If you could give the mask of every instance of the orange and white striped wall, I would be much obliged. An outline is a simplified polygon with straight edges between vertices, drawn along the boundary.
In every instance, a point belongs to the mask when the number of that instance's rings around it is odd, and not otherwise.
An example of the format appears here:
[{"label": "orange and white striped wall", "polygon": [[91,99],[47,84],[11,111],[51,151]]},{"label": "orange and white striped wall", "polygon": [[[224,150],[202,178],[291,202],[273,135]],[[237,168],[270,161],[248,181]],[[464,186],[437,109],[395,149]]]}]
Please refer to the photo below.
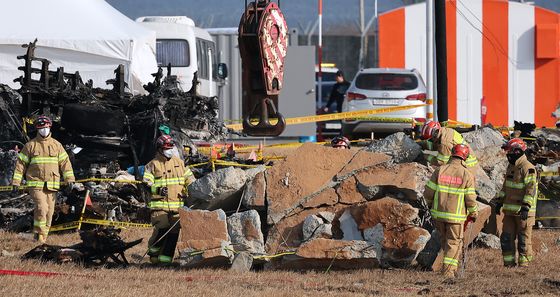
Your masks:
[{"label": "orange and white striped wall", "polygon": [[[486,122],[499,126],[512,126],[514,121],[534,123],[538,126],[554,126],[556,119],[551,116],[560,103],[560,15],[552,11],[526,4],[501,0],[446,0],[449,119],[476,124],[481,124],[481,103],[483,97],[487,112]],[[379,16],[379,67],[417,68],[426,78],[426,12],[425,3],[420,3],[387,12]]]}]

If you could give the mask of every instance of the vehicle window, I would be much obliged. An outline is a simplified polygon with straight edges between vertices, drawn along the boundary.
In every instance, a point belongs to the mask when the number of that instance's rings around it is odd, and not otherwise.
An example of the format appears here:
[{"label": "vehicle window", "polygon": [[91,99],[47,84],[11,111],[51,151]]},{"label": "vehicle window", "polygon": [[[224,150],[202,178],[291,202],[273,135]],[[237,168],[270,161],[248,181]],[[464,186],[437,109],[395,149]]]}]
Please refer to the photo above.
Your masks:
[{"label": "vehicle window", "polygon": [[207,42],[212,54],[211,58],[212,62],[212,77],[214,81],[218,81],[218,75],[217,77],[218,71],[217,72],[218,65],[218,61],[217,57],[216,46],[214,42],[211,42],[209,41]]},{"label": "vehicle window", "polygon": [[208,53],[207,42],[201,39],[197,39],[197,51],[198,73],[198,78],[201,79],[208,79],[209,77],[208,70],[209,72],[208,57]]},{"label": "vehicle window", "polygon": [[[323,72],[322,75],[322,81],[336,81],[336,73],[330,72]],[[318,74],[316,71],[316,81],[318,81]]]},{"label": "vehicle window", "polygon": [[412,90],[418,88],[418,81],[417,77],[413,74],[381,73],[364,73],[357,76],[355,84],[357,88],[369,90]]},{"label": "vehicle window", "polygon": [[157,62],[159,66],[167,66],[170,62],[172,67],[188,67],[190,64],[190,55],[189,44],[187,40],[175,40],[157,39],[156,42],[156,56]]}]

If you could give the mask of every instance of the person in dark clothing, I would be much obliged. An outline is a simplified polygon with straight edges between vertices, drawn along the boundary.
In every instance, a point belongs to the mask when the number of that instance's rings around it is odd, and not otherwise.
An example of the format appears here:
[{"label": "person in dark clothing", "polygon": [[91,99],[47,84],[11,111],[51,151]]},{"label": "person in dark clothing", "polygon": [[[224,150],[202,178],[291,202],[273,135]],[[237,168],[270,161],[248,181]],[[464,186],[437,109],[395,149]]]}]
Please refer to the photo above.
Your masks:
[{"label": "person in dark clothing", "polygon": [[336,83],[334,84],[330,94],[329,100],[324,108],[324,111],[327,112],[332,104],[336,102],[337,109],[336,107],[337,112],[341,112],[345,93],[351,84],[344,77],[343,72],[339,70],[336,75]]}]

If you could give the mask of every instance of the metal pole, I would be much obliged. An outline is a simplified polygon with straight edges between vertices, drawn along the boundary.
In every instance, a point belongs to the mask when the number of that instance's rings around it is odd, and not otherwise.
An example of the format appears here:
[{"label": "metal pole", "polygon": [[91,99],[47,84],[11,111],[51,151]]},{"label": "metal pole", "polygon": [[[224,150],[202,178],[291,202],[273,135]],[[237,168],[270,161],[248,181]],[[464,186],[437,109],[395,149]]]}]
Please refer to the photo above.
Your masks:
[{"label": "metal pole", "polygon": [[436,57],[437,68],[436,72],[437,90],[437,119],[442,122],[447,121],[448,119],[448,95],[447,64],[447,55],[446,32],[446,19],[445,10],[446,4],[445,0],[435,0],[435,25]]},{"label": "metal pole", "polygon": [[426,53],[427,69],[426,73],[427,93],[428,108],[426,116],[426,120],[432,120],[434,117],[434,108],[433,104],[435,95],[434,88],[435,90],[434,71],[434,30],[433,31],[434,21],[433,15],[434,7],[434,0],[426,0],[426,37],[427,51]]},{"label": "metal pole", "polygon": [[379,34],[378,27],[378,0],[375,0],[374,5],[375,25],[375,37],[374,42],[375,42],[374,46],[375,52],[375,58],[374,65],[375,67],[379,67],[378,56],[378,44],[379,46],[378,37],[378,32]]},{"label": "metal pole", "polygon": [[322,69],[321,65],[322,61],[322,8],[323,4],[322,0],[318,0],[318,24],[319,28],[318,39],[318,46],[317,50],[318,60],[318,88],[317,86],[318,92],[318,98],[320,104],[322,101]]},{"label": "metal pole", "polygon": [[364,47],[365,43],[364,38],[365,34],[364,19],[364,0],[359,0],[359,5],[360,13],[359,11],[360,17],[360,30],[361,36],[360,41],[359,62],[359,67],[360,69],[364,68]]}]

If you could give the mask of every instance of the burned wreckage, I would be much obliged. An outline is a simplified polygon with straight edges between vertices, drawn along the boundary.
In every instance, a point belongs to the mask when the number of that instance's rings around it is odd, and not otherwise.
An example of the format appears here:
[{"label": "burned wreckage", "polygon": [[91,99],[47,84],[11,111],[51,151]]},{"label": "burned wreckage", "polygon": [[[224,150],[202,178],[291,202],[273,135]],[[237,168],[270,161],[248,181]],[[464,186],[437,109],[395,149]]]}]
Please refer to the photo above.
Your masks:
[{"label": "burned wreckage", "polygon": [[[193,140],[210,141],[223,140],[230,131],[218,118],[218,98],[201,96],[196,93],[198,82],[195,74],[192,89],[186,92],[180,89],[177,77],[171,74],[171,68],[167,67],[166,76],[161,66],[154,75],[154,81],[144,86],[147,95],[133,95],[127,91],[124,65],[119,65],[114,71],[115,77],[106,81],[110,89],[94,88],[91,80],[84,82],[79,72],[66,73],[63,66],[51,71],[49,60],[35,56],[36,41],[22,46],[26,49],[26,54],[17,57],[25,62],[24,66],[18,67],[24,74],[13,81],[21,83],[21,89],[14,90],[0,83],[0,117],[3,124],[0,130],[0,186],[6,186],[10,184],[18,148],[36,134],[31,121],[38,115],[47,115],[53,119],[52,135],[62,143],[70,156],[77,178],[114,178],[129,168],[128,178],[138,180],[141,176],[139,166],[148,162],[156,152],[155,141],[161,133],[170,133],[175,140],[178,148],[186,147],[191,160],[199,160]],[[87,211],[100,218],[107,218],[108,214],[118,220],[146,221],[148,212],[145,208],[146,196],[141,188],[133,184],[104,184],[86,183],[83,187],[75,189],[72,193],[64,193],[54,218],[54,224],[73,220],[81,206],[86,188],[90,190],[95,206]],[[16,199],[0,191],[0,227],[15,231],[22,231],[27,228],[32,205],[30,199]]]}]

